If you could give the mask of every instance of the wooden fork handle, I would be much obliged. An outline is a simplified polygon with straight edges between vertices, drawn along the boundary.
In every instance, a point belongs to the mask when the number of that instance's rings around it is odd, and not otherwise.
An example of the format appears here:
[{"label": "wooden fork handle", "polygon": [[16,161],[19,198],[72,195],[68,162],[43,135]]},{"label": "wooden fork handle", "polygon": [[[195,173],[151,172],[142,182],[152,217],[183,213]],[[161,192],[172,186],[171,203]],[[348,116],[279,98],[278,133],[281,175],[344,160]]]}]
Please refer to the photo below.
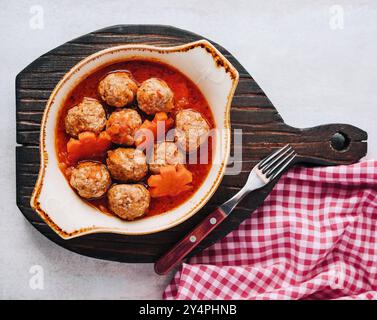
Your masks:
[{"label": "wooden fork handle", "polygon": [[180,241],[171,249],[160,258],[155,264],[154,268],[156,273],[162,275],[166,274],[176,266],[181,263],[184,258],[195,248],[197,247],[199,243],[221,223],[227,216],[220,208],[218,208],[210,214],[199,224]]}]

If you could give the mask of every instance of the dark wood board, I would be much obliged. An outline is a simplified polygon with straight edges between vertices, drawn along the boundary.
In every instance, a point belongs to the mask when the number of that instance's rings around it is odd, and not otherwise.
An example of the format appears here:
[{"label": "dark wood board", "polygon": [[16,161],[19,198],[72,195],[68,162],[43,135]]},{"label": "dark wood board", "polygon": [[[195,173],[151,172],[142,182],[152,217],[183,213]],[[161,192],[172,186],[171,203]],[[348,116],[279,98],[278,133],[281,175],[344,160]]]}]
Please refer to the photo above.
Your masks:
[{"label": "dark wood board", "polygon": [[[125,262],[153,262],[178,241],[187,232],[204,217],[209,214],[214,207],[230,197],[242,187],[246,180],[250,169],[262,158],[275,149],[289,143],[297,150],[300,156],[298,162],[314,165],[326,165],[347,164],[356,162],[367,153],[367,133],[357,128],[343,124],[334,124],[305,129],[294,128],[285,123],[271,102],[252,77],[226,49],[211,41],[239,71],[240,79],[232,104],[231,113],[232,128],[243,129],[243,147],[242,174],[225,176],[218,190],[206,206],[189,220],[174,228],[154,234],[139,236],[125,236],[113,234],[93,234],[69,240],[63,240],[49,228],[30,207],[29,202],[39,169],[39,136],[40,124],[45,106],[51,92],[60,79],[73,65],[94,52],[113,46],[124,44],[146,44],[162,46],[170,46],[182,44],[204,38],[199,35],[169,26],[157,25],[119,25],[93,32],[59,46],[37,59],[19,73],[16,79],[16,109],[17,131],[16,161],[17,179],[17,205],[28,221],[48,238],[61,246],[77,253],[97,258]],[[209,245],[234,229],[256,209],[264,200],[273,186],[268,186],[248,196],[233,213],[193,254]]]}]

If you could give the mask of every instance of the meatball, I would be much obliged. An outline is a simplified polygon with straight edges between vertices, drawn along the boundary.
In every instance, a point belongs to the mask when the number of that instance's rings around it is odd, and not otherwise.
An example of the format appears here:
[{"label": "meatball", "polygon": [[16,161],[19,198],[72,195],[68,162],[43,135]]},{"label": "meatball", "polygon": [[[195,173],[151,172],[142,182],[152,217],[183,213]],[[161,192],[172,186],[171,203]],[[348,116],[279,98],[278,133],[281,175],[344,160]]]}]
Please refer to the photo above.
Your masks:
[{"label": "meatball", "polygon": [[106,129],[107,133],[110,135],[112,142],[119,144],[130,145],[134,145],[134,138],[135,134],[141,125],[142,124],[142,120],[139,114],[135,110],[131,109],[122,109],[122,110],[114,112],[111,114],[107,122]]},{"label": "meatball", "polygon": [[111,180],[110,175],[105,165],[95,162],[88,161],[79,163],[72,171],[70,179],[70,183],[73,188],[77,190],[78,193],[81,197],[89,199],[102,197],[108,190],[111,184]]},{"label": "meatball", "polygon": [[155,145],[153,158],[149,164],[149,168],[152,173],[157,174],[160,172],[160,168],[168,165],[172,165],[183,164],[185,161],[185,156],[179,149],[174,142],[163,142]]},{"label": "meatball", "polygon": [[150,202],[150,196],[149,192],[143,185],[139,184],[118,184],[111,187],[108,193],[108,201],[110,209],[117,215],[121,218],[127,220],[133,220],[144,215],[149,206]]},{"label": "meatball", "polygon": [[138,149],[128,148],[119,148],[114,150],[108,151],[108,156],[106,162],[109,170],[113,178],[122,181],[138,181],[145,177],[147,173],[148,169],[146,157],[142,151]]},{"label": "meatball", "polygon": [[176,114],[176,128],[175,137],[177,142],[188,152],[192,152],[196,150],[201,144],[205,142],[208,137],[209,132],[210,128],[207,122],[199,112],[192,110],[187,109],[180,111]]},{"label": "meatball", "polygon": [[172,110],[174,106],[173,99],[173,93],[165,81],[155,78],[150,78],[142,83],[137,92],[137,99],[139,108],[147,114],[154,114],[158,112],[168,112]]},{"label": "meatball", "polygon": [[101,97],[108,105],[116,107],[121,107],[125,106],[129,104],[134,100],[138,87],[138,86],[134,80],[132,80],[127,72],[114,72],[116,73],[111,73],[101,80],[98,87],[98,91]]},{"label": "meatball", "polygon": [[65,128],[67,133],[73,137],[77,137],[79,133],[86,131],[93,132],[97,134],[101,132],[104,128],[106,124],[106,114],[104,109],[102,105],[95,99],[85,97],[81,103],[74,107],[69,110],[66,116],[65,121]]}]

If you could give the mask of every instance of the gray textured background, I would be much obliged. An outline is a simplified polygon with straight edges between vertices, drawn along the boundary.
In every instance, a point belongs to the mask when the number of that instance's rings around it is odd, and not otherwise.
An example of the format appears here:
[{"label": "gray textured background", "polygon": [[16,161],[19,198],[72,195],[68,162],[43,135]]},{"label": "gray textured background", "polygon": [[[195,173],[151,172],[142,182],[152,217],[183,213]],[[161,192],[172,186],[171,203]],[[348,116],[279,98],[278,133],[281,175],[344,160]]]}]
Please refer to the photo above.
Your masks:
[{"label": "gray textured background", "polygon": [[[139,23],[169,24],[201,34],[219,43],[232,52],[253,76],[275,105],[287,123],[302,128],[324,123],[339,122],[350,123],[369,131],[369,159],[377,156],[376,130],[377,80],[377,1],[372,1],[224,1],[187,1],[183,4],[178,1],[16,1],[0,0],[0,93],[2,114],[0,118],[1,141],[0,154],[1,171],[0,178],[0,258],[0,298],[21,299],[64,298],[124,299],[131,298],[138,299],[159,298],[170,277],[154,276],[152,264],[125,264],[101,261],[77,255],[59,247],[37,232],[23,217],[16,206],[15,187],[15,105],[14,80],[17,73],[43,53],[67,41],[97,29],[116,24]],[[41,265],[44,271],[44,290],[34,290],[29,287],[30,269],[34,265]],[[41,30],[30,28],[31,8],[35,5],[43,6],[45,27]],[[339,4],[344,12],[344,25],[342,29],[333,29],[331,24],[334,6]]]}]

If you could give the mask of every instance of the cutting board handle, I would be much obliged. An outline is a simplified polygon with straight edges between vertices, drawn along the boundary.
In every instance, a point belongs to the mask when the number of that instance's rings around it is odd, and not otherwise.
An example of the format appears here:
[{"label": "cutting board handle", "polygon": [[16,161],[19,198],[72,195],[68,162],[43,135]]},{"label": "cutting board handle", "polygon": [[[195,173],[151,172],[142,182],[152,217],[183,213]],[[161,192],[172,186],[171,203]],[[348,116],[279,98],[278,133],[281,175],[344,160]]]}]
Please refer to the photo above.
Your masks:
[{"label": "cutting board handle", "polygon": [[291,128],[294,130],[299,130],[298,135],[295,139],[298,142],[292,142],[291,144],[299,154],[296,162],[312,163],[318,165],[328,165],[349,164],[357,162],[362,157],[366,155],[367,151],[367,133],[364,131],[354,126],[346,124],[329,124],[303,129]]}]

